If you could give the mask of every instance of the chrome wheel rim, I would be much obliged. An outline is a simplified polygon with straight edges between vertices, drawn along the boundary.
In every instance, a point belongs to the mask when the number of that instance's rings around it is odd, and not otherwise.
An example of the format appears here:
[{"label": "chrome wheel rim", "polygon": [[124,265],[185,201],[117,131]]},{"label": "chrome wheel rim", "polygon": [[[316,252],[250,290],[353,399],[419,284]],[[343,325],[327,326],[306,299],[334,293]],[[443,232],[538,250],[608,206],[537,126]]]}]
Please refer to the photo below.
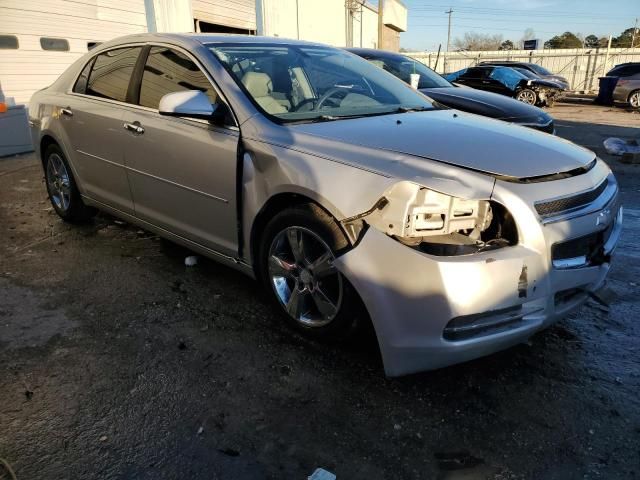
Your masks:
[{"label": "chrome wheel rim", "polygon": [[640,92],[637,92],[630,96],[630,105],[634,108],[640,108]]},{"label": "chrome wheel rim", "polygon": [[533,92],[529,91],[523,91],[518,93],[517,99],[525,103],[532,105],[535,103],[535,95]]},{"label": "chrome wheel rim", "polygon": [[342,277],[334,265],[335,256],[328,245],[315,233],[303,227],[293,226],[283,230],[274,237],[269,250],[268,267],[271,286],[279,302],[289,316],[306,327],[317,328],[329,324],[335,317],[340,309],[343,293]]},{"label": "chrome wheel rim", "polygon": [[62,159],[59,155],[54,153],[48,157],[46,176],[51,199],[55,206],[61,211],[65,211],[69,208],[71,200],[71,195],[70,178],[64,163]]}]

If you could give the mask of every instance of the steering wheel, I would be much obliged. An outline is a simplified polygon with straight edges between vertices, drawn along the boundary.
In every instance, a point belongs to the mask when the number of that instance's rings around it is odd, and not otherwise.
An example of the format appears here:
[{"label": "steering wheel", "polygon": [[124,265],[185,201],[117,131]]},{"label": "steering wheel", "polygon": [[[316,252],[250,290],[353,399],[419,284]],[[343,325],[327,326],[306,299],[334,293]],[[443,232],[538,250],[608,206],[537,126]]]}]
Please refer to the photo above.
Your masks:
[{"label": "steering wheel", "polygon": [[318,110],[323,106],[326,101],[337,93],[342,92],[347,88],[343,87],[336,87],[334,86],[328,90],[319,98],[315,107],[313,110]]}]

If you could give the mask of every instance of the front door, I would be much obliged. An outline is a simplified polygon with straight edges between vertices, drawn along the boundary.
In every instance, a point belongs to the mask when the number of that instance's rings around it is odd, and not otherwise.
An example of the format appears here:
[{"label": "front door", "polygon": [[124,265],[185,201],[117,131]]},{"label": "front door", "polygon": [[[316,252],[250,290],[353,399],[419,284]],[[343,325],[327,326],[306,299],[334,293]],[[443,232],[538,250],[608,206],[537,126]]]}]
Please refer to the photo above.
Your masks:
[{"label": "front door", "polygon": [[239,130],[233,126],[225,127],[214,126],[205,120],[190,119],[161,116],[158,112],[159,100],[167,93],[185,90],[199,90],[205,92],[213,104],[222,100],[196,62],[185,53],[176,49],[163,47],[151,47],[142,76],[137,103],[139,106],[126,109],[123,118],[124,125],[128,127],[125,145],[125,159],[134,200],[136,216],[144,220],[217,251],[230,255],[237,255],[236,171]]}]

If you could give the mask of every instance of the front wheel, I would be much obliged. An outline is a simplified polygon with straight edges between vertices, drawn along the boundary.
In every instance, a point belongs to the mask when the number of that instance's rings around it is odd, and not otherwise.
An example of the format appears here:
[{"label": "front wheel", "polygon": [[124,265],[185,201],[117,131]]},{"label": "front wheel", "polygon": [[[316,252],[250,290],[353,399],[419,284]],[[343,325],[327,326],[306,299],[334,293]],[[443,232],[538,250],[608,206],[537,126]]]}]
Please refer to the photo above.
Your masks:
[{"label": "front wheel", "polygon": [[44,165],[47,190],[50,201],[56,212],[62,219],[68,222],[74,223],[86,221],[96,214],[96,210],[84,204],[82,200],[70,167],[62,151],[58,145],[52,144],[47,147],[44,157]]},{"label": "front wheel", "polygon": [[638,91],[632,92],[630,96],[629,97],[628,103],[631,108],[636,109],[640,108],[640,90]]},{"label": "front wheel", "polygon": [[537,101],[537,94],[533,90],[529,89],[523,89],[518,92],[515,98],[520,101],[526,103],[530,105],[536,105]]},{"label": "front wheel", "polygon": [[312,337],[328,340],[345,340],[355,333],[366,315],[356,291],[333,264],[336,256],[349,245],[344,233],[330,215],[316,205],[308,204],[286,209],[275,216],[265,228],[259,256],[259,273],[264,286],[286,321],[296,329]]}]

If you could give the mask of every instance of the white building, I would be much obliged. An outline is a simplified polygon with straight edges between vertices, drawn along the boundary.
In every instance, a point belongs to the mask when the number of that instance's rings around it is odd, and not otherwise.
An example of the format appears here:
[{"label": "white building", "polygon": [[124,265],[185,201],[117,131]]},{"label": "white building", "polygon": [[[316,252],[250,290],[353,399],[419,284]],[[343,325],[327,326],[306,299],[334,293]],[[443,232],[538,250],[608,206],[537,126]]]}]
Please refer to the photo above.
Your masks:
[{"label": "white building", "polygon": [[[27,104],[33,92],[50,84],[76,59],[85,53],[96,44],[123,35],[149,31],[238,33],[257,34],[315,41],[338,46],[360,46],[374,48],[378,46],[378,9],[364,0],[22,0],[0,0],[0,102],[4,93],[8,103]],[[399,48],[399,32],[406,30],[406,7],[398,0],[385,0],[383,8],[384,38],[383,47],[394,50]]]}]

